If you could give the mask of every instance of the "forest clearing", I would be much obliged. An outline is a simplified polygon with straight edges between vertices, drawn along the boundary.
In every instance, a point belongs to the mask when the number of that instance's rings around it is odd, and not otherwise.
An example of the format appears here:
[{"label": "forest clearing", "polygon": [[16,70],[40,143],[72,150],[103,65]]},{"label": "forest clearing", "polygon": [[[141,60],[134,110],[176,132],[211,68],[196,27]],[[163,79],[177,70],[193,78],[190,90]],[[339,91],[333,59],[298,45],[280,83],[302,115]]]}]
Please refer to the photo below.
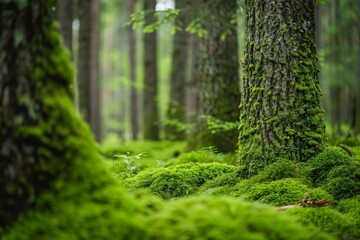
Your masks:
[{"label": "forest clearing", "polygon": [[0,240],[44,239],[214,239],[225,239],[360,239],[360,0],[194,0],[0,0]]}]

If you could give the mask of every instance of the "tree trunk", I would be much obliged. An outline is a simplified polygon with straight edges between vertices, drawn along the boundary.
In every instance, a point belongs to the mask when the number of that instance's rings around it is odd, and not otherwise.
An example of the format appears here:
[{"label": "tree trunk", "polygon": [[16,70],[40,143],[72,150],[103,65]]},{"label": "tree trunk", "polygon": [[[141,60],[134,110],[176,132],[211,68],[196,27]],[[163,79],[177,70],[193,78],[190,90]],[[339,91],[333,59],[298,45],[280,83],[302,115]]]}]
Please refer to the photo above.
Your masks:
[{"label": "tree trunk", "polygon": [[[181,140],[185,139],[185,128],[182,126],[185,122],[185,87],[187,71],[188,50],[189,42],[189,34],[185,30],[177,31],[174,37],[173,47],[172,62],[172,67],[170,89],[170,100],[167,112],[167,121],[165,130],[166,132],[166,138],[170,140]],[[184,0],[176,0],[175,3],[175,7],[182,10],[181,14],[177,16],[177,21],[182,22],[182,28],[185,29],[187,25],[186,7],[189,7],[189,2]]]},{"label": "tree trunk", "polygon": [[[238,106],[240,102],[239,72],[238,49],[236,26],[230,24],[232,16],[236,13],[237,7],[237,1],[233,0],[219,3],[213,5],[209,5],[211,14],[215,18],[205,23],[208,33],[207,35],[199,39],[199,53],[197,63],[199,74],[199,93],[200,99],[199,108],[199,116],[197,125],[195,142],[190,141],[190,145],[200,147],[210,146],[214,147],[221,152],[229,152],[234,151],[237,147],[238,132],[236,128],[229,130],[210,130],[206,120],[202,116],[208,117],[212,120],[219,121],[225,124],[228,122],[238,122]],[[231,33],[224,38],[222,37],[225,31],[229,31]]]},{"label": "tree trunk", "polygon": [[294,0],[273,0],[269,1],[255,0],[246,0],[246,7],[247,12],[246,23],[247,39],[245,55],[243,60],[244,72],[244,89],[242,101],[240,108],[241,113],[239,131],[239,145],[242,163],[247,165],[250,174],[255,173],[264,166],[281,158],[299,161],[305,161],[319,153],[324,147],[325,132],[324,113],[320,106],[321,91],[318,79],[318,65],[315,42],[315,25],[314,12],[315,8],[313,0],[305,0],[301,2]]},{"label": "tree trunk", "polygon": [[[157,42],[156,31],[144,34],[144,75],[145,73],[144,80],[143,117],[144,135],[144,139],[153,140],[159,140],[159,125],[158,106],[157,102],[158,84],[157,61]],[[154,18],[153,14],[155,11],[156,4],[156,0],[144,0],[144,10],[148,12],[147,16],[145,18],[146,24],[150,24],[154,22]]]},{"label": "tree trunk", "polygon": [[[131,133],[133,141],[138,139],[139,126],[138,107],[138,96],[136,84],[136,44],[135,33],[131,26],[128,27],[129,44],[129,48],[130,70],[131,92],[131,101],[130,105],[131,111]],[[127,1],[128,13],[129,17],[135,10],[135,1],[133,0],[129,0]]]},{"label": "tree trunk", "polygon": [[[76,115],[72,110],[73,104],[70,100],[73,96],[71,86],[73,78],[69,52],[64,51],[58,31],[57,25],[52,21],[52,7],[48,1],[2,1],[0,7],[7,11],[0,11],[0,67],[0,160],[0,226],[10,225],[23,212],[34,207],[36,200],[40,193],[51,186],[54,180],[73,160],[75,149],[81,145],[74,145],[74,139],[87,132],[83,125],[72,122]],[[64,152],[65,147],[68,151]]]},{"label": "tree trunk", "polygon": [[60,33],[63,38],[65,46],[72,52],[72,32],[73,12],[73,4],[72,0],[57,0],[56,9],[56,17],[57,19],[60,23]]},{"label": "tree trunk", "polygon": [[[355,131],[358,133],[360,133],[360,94],[358,93],[357,93],[355,98],[356,103],[355,118]],[[357,56],[358,54],[357,62],[357,66],[358,66],[360,66],[360,1],[357,1],[358,4],[357,9],[358,14],[357,29],[357,42],[358,40],[357,49]],[[358,67],[357,70],[357,89],[360,89],[360,68]]]},{"label": "tree trunk", "polygon": [[78,71],[79,99],[80,111],[83,115],[85,120],[89,123],[97,140],[99,141],[101,136],[100,127],[100,93],[98,56],[99,48],[99,16],[100,4],[99,0],[82,0],[79,16],[80,21],[79,40],[79,52]]}]

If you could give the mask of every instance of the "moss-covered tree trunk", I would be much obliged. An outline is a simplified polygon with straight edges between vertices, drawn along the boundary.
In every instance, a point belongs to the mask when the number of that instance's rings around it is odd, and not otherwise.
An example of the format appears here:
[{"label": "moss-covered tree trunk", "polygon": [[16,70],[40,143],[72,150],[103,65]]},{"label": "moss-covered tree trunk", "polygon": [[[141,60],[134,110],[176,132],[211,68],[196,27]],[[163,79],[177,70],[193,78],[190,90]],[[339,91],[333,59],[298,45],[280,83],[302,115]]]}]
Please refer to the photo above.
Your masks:
[{"label": "moss-covered tree trunk", "polygon": [[[58,32],[58,26],[51,21],[52,15],[50,1],[9,1],[0,3],[0,50],[1,54],[0,61],[0,160],[0,226],[11,224],[20,213],[34,206],[36,199],[43,190],[48,188],[59,173],[72,161],[69,157],[65,157],[64,149],[68,148],[70,156],[75,144],[70,139],[79,135],[71,130],[78,128],[80,132],[84,127],[79,127],[76,122],[59,126],[59,123],[70,123],[73,116],[65,108],[73,106],[70,100],[72,96],[72,69],[69,52],[63,50]],[[58,112],[61,108],[62,112]]]},{"label": "moss-covered tree trunk", "polygon": [[[144,34],[144,82],[143,105],[143,131],[145,139],[154,140],[159,140],[159,123],[157,95],[158,93],[158,83],[157,60],[157,42],[156,31]],[[153,15],[155,11],[156,4],[156,0],[144,0],[144,10],[148,13],[145,18],[146,24],[150,24],[154,22]]]},{"label": "moss-covered tree trunk", "polygon": [[188,53],[189,39],[190,35],[185,30],[187,23],[186,7],[189,7],[189,0],[183,0],[181,1],[175,1],[175,7],[182,10],[181,14],[177,16],[177,21],[181,23],[184,30],[177,31],[174,37],[173,44],[172,62],[172,66],[170,88],[170,99],[168,108],[167,113],[166,128],[165,129],[166,139],[173,140],[183,140],[185,137],[185,130],[183,126],[185,122],[185,89],[188,61]]},{"label": "moss-covered tree trunk", "polygon": [[242,101],[240,108],[239,145],[242,163],[249,165],[250,171],[274,161],[280,158],[284,158],[298,161],[305,161],[317,154],[323,149],[325,134],[324,112],[320,106],[321,91],[317,76],[318,70],[318,62],[316,54],[315,37],[314,0],[299,1],[295,0],[247,0],[246,5],[246,23],[247,39],[244,59],[242,60],[244,69],[244,89]]},{"label": "moss-covered tree trunk", "polygon": [[197,61],[199,80],[199,115],[196,132],[197,137],[189,136],[195,140],[196,145],[192,139],[189,144],[201,147],[211,146],[222,152],[236,151],[237,145],[238,132],[235,128],[222,130],[209,129],[206,118],[211,121],[226,123],[238,121],[238,107],[240,100],[239,77],[238,78],[239,70],[237,37],[236,28],[231,22],[232,18],[236,12],[237,4],[236,0],[217,2],[201,1],[203,8],[208,8],[211,17],[204,19],[204,25],[208,33],[199,39],[199,53]]}]

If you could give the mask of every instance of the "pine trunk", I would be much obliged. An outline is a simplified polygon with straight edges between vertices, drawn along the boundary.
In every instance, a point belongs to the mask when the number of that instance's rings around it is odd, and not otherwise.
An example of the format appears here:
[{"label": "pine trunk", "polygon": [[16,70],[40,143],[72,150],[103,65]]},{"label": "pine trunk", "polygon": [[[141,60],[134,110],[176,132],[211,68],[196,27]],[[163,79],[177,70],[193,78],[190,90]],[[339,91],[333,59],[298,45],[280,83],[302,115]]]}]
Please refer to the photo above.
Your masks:
[{"label": "pine trunk", "polygon": [[321,90],[318,79],[318,63],[315,42],[315,23],[314,12],[315,8],[313,0],[305,0],[300,2],[296,0],[246,0],[246,7],[247,12],[246,21],[247,38],[245,55],[243,60],[244,72],[243,78],[244,82],[244,90],[240,109],[241,113],[239,131],[239,145],[242,163],[247,165],[250,174],[255,173],[264,166],[279,159],[283,158],[298,161],[306,161],[321,151],[324,146],[325,132],[324,113],[320,105]]},{"label": "pine trunk", "polygon": [[[144,69],[144,76],[143,117],[144,135],[144,139],[153,140],[159,140],[159,124],[158,107],[157,100],[158,88],[157,57],[157,42],[156,31],[144,34],[144,62],[145,60]],[[156,4],[156,0],[144,0],[144,10],[149,12],[148,13],[145,19],[147,25],[153,23],[154,19],[153,15],[155,11]]]}]

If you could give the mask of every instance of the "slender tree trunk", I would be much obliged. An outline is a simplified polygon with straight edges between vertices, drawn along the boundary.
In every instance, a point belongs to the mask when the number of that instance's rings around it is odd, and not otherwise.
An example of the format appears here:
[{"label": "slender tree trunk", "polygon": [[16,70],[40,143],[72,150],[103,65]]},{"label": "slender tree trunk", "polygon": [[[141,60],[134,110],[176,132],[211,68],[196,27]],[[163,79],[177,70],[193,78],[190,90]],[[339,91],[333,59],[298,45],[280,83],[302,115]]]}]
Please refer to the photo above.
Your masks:
[{"label": "slender tree trunk", "polygon": [[[172,62],[172,67],[170,89],[170,100],[167,112],[167,121],[165,130],[166,132],[166,138],[170,140],[183,140],[185,137],[185,130],[183,126],[182,126],[185,122],[185,88],[187,72],[188,49],[189,43],[189,34],[185,30],[177,31],[174,37],[173,47]],[[182,10],[181,14],[177,17],[177,21],[182,22],[182,27],[184,30],[187,25],[186,7],[189,7],[189,2],[184,0],[176,0],[175,3],[175,7]]]},{"label": "slender tree trunk", "polygon": [[73,12],[73,4],[72,0],[57,0],[56,9],[56,17],[57,19],[60,23],[60,33],[63,38],[65,46],[72,52],[72,32]]},{"label": "slender tree trunk", "polygon": [[300,2],[296,0],[246,0],[246,7],[247,12],[246,23],[247,39],[245,55],[243,60],[244,72],[244,91],[241,105],[239,145],[242,163],[247,165],[250,174],[255,173],[264,166],[281,158],[301,161],[305,161],[319,153],[324,147],[325,132],[324,113],[320,106],[321,90],[317,75],[318,65],[315,42],[315,6],[313,0],[305,0]]},{"label": "slender tree trunk", "polygon": [[[132,139],[135,140],[138,138],[139,127],[138,104],[138,96],[136,84],[136,45],[135,33],[131,26],[128,27],[129,44],[129,48],[130,70],[131,92],[131,129]],[[134,12],[135,8],[135,1],[133,0],[128,0],[127,3],[129,17]]]},{"label": "slender tree trunk", "polygon": [[[157,98],[158,92],[158,83],[157,60],[157,42],[156,31],[144,34],[144,74],[145,72],[144,81],[143,116],[144,139],[155,140],[159,140],[159,119]],[[149,24],[154,21],[153,13],[155,10],[156,4],[156,0],[144,0],[144,10],[149,12],[145,19],[146,23]]]},{"label": "slender tree trunk", "polygon": [[82,0],[80,4],[81,4],[79,16],[80,21],[79,42],[78,80],[79,90],[79,98],[80,110],[81,112],[93,131],[96,138],[99,142],[101,136],[100,127],[100,94],[98,52],[99,50],[99,18],[100,4],[99,0]]},{"label": "slender tree trunk", "polygon": [[[210,118],[210,121],[231,122],[238,122],[238,106],[240,102],[239,72],[238,49],[236,26],[230,24],[232,15],[236,13],[237,7],[237,0],[230,0],[232,1],[219,2],[215,5],[210,5],[212,17],[214,15],[214,20],[207,22],[207,28],[208,34],[199,39],[199,53],[197,62],[199,74],[199,94],[200,98],[199,109],[199,117],[196,132],[196,138],[192,138],[189,143],[190,146],[204,147],[209,146],[215,147],[219,152],[228,152],[235,151],[237,147],[238,132],[236,128],[223,130],[210,130],[207,121],[203,116]],[[225,39],[221,37],[224,32],[224,25],[230,33]],[[202,3],[206,6],[206,0]]]}]

